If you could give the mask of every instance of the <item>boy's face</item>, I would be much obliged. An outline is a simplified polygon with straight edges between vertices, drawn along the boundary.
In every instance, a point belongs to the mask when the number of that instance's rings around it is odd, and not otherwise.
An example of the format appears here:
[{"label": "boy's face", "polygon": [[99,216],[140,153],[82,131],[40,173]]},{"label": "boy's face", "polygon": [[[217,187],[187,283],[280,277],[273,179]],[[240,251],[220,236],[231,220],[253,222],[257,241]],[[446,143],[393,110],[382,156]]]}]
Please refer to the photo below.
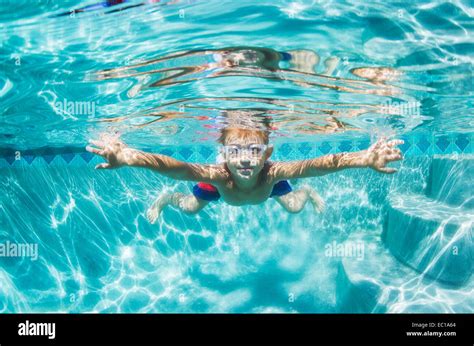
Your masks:
[{"label": "boy's face", "polygon": [[265,162],[270,156],[272,152],[272,146],[265,144],[263,138],[257,135],[253,136],[239,136],[238,129],[236,132],[231,134],[226,140],[224,146],[224,155],[227,166],[233,177],[236,180],[243,184],[254,181],[264,166]]}]

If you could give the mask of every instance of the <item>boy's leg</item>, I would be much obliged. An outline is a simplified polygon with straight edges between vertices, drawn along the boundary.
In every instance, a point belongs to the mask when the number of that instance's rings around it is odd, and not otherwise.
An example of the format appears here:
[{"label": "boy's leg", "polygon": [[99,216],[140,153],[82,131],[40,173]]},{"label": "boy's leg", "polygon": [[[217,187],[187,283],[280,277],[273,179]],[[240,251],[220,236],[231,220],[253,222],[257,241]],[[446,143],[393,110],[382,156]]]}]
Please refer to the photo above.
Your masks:
[{"label": "boy's leg", "polygon": [[198,198],[193,195],[188,195],[181,193],[173,193],[169,194],[166,194],[159,196],[152,206],[148,209],[147,213],[147,217],[150,223],[154,223],[157,219],[163,208],[168,205],[171,205],[177,208],[186,213],[191,214],[197,213],[207,205],[210,201],[203,200]]},{"label": "boy's leg", "polygon": [[284,207],[288,211],[292,213],[299,213],[303,209],[305,205],[308,200],[310,201],[317,212],[321,212],[325,209],[325,204],[320,195],[309,186],[305,186],[298,190],[292,191],[282,196],[275,197],[278,203]]}]

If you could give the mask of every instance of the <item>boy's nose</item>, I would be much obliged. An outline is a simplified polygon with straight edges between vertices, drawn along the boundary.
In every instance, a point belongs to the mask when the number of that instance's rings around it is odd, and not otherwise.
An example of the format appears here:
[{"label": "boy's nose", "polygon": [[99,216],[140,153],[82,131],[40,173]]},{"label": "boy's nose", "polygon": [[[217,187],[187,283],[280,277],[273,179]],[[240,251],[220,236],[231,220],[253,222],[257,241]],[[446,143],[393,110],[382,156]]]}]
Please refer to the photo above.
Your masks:
[{"label": "boy's nose", "polygon": [[241,164],[246,166],[250,165],[251,161],[250,157],[245,155],[243,155],[240,160],[240,162]]}]

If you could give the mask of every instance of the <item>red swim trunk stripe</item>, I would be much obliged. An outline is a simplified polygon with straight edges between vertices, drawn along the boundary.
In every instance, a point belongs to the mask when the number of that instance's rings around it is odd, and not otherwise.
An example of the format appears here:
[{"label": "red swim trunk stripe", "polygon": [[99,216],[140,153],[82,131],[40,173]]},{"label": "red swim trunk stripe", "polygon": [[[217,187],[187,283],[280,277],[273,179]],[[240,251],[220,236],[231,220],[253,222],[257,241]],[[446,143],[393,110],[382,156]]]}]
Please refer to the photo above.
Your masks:
[{"label": "red swim trunk stripe", "polygon": [[199,182],[197,185],[202,189],[211,192],[217,192],[217,188],[212,185],[207,183]]}]

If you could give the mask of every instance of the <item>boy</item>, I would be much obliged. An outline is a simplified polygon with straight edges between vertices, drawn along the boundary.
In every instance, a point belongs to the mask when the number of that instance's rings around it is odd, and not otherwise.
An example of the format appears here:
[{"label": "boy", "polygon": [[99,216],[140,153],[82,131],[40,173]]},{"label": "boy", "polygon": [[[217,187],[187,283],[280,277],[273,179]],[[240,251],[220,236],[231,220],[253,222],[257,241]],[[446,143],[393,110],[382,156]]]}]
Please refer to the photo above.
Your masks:
[{"label": "boy", "polygon": [[386,167],[387,163],[403,159],[401,152],[396,146],[404,143],[400,140],[387,141],[383,138],[366,150],[356,152],[332,154],[313,159],[285,162],[272,162],[268,160],[273,151],[273,146],[269,145],[269,134],[267,130],[237,127],[228,127],[222,130],[219,142],[224,145],[222,151],[224,162],[215,164],[198,164],[182,162],[165,155],[142,152],[128,147],[116,137],[102,135],[100,140],[91,140],[90,143],[96,147],[87,146],[86,150],[105,158],[108,162],[97,165],[96,169],[108,169],[127,166],[148,168],[173,179],[199,182],[193,189],[193,194],[172,193],[160,196],[147,212],[147,218],[154,224],[165,205],[171,205],[187,213],[197,213],[209,203],[220,198],[232,205],[259,204],[273,196],[288,212],[296,213],[302,210],[308,199],[317,210],[321,211],[325,205],[316,192],[307,187],[293,192],[287,180],[292,179],[320,176],[348,168],[360,168],[369,167],[381,173],[395,173],[397,169]]}]

